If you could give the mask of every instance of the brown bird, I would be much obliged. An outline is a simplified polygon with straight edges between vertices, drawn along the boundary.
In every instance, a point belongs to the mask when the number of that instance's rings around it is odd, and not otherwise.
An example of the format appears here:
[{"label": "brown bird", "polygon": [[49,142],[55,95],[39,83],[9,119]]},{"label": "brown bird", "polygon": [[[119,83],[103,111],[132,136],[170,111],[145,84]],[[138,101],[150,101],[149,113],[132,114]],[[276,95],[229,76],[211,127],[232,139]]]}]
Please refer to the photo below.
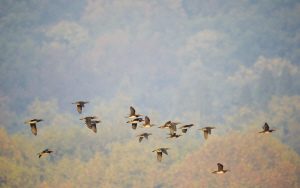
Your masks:
[{"label": "brown bird", "polygon": [[165,153],[167,156],[168,154],[166,150],[170,150],[170,148],[160,148],[155,150],[152,152],[157,152],[157,158],[160,163],[162,160],[162,153]]},{"label": "brown bird", "polygon": [[136,130],[135,129],[137,128],[137,123],[144,121],[146,120],[141,118],[136,118],[136,119],[126,122],[128,123],[132,123],[132,129]]},{"label": "brown bird", "polygon": [[49,154],[55,151],[47,149],[37,154],[38,156],[39,154],[39,158],[43,155]]},{"label": "brown bird", "polygon": [[164,129],[169,129],[169,126],[164,126],[166,125],[159,127],[157,128]]},{"label": "brown bird", "polygon": [[177,131],[176,125],[178,124],[182,124],[179,122],[173,122],[170,121],[166,122],[165,126],[169,126],[171,135],[175,134],[174,133],[174,131]]},{"label": "brown bird", "polygon": [[177,133],[172,134],[174,135],[168,134],[172,136],[166,138],[170,139],[174,139],[177,138],[184,135],[178,134],[180,135],[176,135],[176,134]]},{"label": "brown bird", "polygon": [[155,124],[150,124],[150,119],[148,117],[147,115],[145,118],[145,124],[139,127],[145,128],[149,127],[156,126]]},{"label": "brown bird", "polygon": [[96,116],[92,117],[86,117],[79,120],[85,121],[88,128],[91,129],[92,127],[91,123],[92,125],[91,121],[92,119],[96,119],[99,117]]},{"label": "brown bird", "polygon": [[137,136],[138,138],[139,136],[139,142],[141,142],[144,137],[147,139],[148,139],[148,136],[153,134],[151,133],[144,133]]},{"label": "brown bird", "polygon": [[86,104],[90,102],[79,101],[77,102],[73,103],[71,103],[77,105],[77,109],[80,115],[82,112],[82,106],[83,108],[85,103]]},{"label": "brown bird", "polygon": [[31,130],[34,135],[37,135],[37,132],[36,123],[44,120],[40,119],[33,119],[31,120],[30,120],[26,122],[25,123],[25,124],[28,123],[30,124]]},{"label": "brown bird", "polygon": [[180,129],[182,129],[182,132],[185,133],[187,132],[187,129],[191,128],[191,127],[195,125],[193,124],[189,124],[191,125],[185,125],[179,128]]},{"label": "brown bird", "polygon": [[214,174],[220,174],[225,173],[231,171],[229,170],[223,170],[223,165],[219,163],[217,163],[218,167],[218,171],[211,172]]},{"label": "brown bird", "polygon": [[139,118],[137,117],[142,116],[142,114],[137,114],[136,116],[135,111],[135,110],[131,105],[130,110],[130,115],[124,118],[129,118],[133,119],[134,118]]},{"label": "brown bird", "polygon": [[265,130],[258,133],[270,133],[277,130],[273,129],[269,130],[269,126],[266,122],[262,128]]},{"label": "brown bird", "polygon": [[201,129],[198,130],[203,130],[204,132],[204,136],[207,141],[208,135],[209,134],[211,134],[211,129],[217,129],[214,127],[205,127]]}]

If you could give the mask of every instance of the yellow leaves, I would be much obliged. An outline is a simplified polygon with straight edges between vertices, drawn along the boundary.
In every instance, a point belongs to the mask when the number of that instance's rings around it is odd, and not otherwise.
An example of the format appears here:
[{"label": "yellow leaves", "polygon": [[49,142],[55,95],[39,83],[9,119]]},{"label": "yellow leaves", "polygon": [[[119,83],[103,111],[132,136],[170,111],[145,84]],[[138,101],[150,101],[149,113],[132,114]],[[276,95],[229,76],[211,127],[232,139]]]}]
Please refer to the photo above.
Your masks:
[{"label": "yellow leaves", "polygon": [[[183,178],[187,181],[174,180],[176,187],[181,187],[190,186],[196,183],[205,187],[219,187],[223,185],[227,185],[230,187],[241,187],[239,186],[254,187],[260,185],[267,187],[291,187],[295,185],[297,178],[295,166],[300,167],[300,160],[298,155],[293,151],[291,151],[283,144],[270,135],[265,135],[257,133],[255,129],[246,133],[235,131],[224,137],[218,137],[212,138],[202,147],[187,156],[179,171],[175,176]],[[212,175],[211,172],[217,170],[217,163],[221,163],[224,165],[224,169],[230,169],[231,171],[221,175]]]}]

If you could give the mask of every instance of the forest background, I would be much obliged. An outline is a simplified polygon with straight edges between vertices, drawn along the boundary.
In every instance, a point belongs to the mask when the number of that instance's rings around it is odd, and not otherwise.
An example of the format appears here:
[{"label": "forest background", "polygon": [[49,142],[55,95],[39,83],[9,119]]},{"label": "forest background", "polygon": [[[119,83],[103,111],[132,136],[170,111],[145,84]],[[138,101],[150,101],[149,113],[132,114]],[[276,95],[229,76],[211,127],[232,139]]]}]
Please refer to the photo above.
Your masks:
[{"label": "forest background", "polygon": [[[191,187],[300,187],[300,181],[300,49],[300,2],[296,0],[233,0],[229,1],[215,0],[84,0],[43,0],[1,0],[0,5],[0,128],[0,187]],[[178,121],[183,124],[196,124],[184,136],[174,140],[166,139],[168,131],[156,128],[169,120]],[[128,114],[130,106],[134,106],[137,112],[148,116],[157,127],[133,130],[124,117]],[[88,116],[98,116],[102,123],[98,125],[98,133],[91,132],[80,119]],[[23,122],[39,117],[45,121],[37,124],[38,136],[32,135],[29,125]],[[159,164],[153,151],[161,147],[172,148]],[[257,134],[266,121],[276,131],[271,134]],[[221,175],[214,175],[210,172],[217,170],[217,163],[221,163],[231,172]],[[89,101],[80,115],[72,103],[80,100]],[[217,127],[206,141],[200,129],[207,126]],[[150,131],[153,135],[139,143],[136,135]],[[37,153],[47,148],[56,151],[39,159]]]}]

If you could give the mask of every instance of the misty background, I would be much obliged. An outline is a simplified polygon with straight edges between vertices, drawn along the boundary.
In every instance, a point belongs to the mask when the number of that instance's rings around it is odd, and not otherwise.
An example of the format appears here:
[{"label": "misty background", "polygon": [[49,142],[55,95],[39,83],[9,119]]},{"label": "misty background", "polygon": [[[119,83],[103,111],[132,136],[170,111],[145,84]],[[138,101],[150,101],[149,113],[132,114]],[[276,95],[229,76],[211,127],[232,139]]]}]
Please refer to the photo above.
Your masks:
[{"label": "misty background", "polygon": [[[298,187],[300,182],[300,137],[300,22],[300,2],[295,0],[280,1],[276,0],[233,0],[224,2],[219,0],[143,0],[116,0],[56,1],[46,0],[42,2],[35,0],[18,1],[14,0],[2,0],[0,4],[0,125],[1,129],[0,160],[4,165],[0,169],[0,186],[7,187],[138,187],[142,185],[146,187],[227,187],[273,187]],[[136,112],[148,117],[157,127],[133,130],[124,117],[128,114],[130,105],[134,107]],[[166,139],[168,130],[157,129],[169,120],[183,123],[177,127],[189,124],[196,124],[183,137],[173,140]],[[102,123],[97,125],[98,133],[91,132],[80,119],[88,116],[98,116]],[[158,163],[154,150],[161,147],[170,147],[169,156],[163,155],[163,163]],[[38,136],[33,135],[28,124],[23,123],[34,118],[45,120],[37,124]],[[211,172],[216,170],[218,161],[231,173],[212,177]],[[266,121],[276,131],[267,135],[257,135]],[[80,100],[91,102],[83,107],[83,113],[79,115],[73,102]],[[197,130],[206,126],[216,127],[205,141],[202,131]],[[52,149],[54,153],[39,159],[36,154],[47,148]],[[140,143],[136,136],[145,132],[154,134]],[[268,165],[262,165],[259,161],[268,161]],[[21,170],[15,171],[13,166],[17,166]]]}]

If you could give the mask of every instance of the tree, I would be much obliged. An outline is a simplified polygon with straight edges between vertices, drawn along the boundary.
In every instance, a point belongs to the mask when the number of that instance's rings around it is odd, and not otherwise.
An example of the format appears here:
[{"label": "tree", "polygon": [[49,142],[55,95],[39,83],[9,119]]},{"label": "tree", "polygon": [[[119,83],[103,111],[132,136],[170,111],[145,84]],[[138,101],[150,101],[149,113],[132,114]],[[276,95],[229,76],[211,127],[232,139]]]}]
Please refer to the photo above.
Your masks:
[{"label": "tree", "polygon": [[[252,130],[248,132],[243,132],[235,131],[230,133],[224,137],[210,137],[210,140],[197,150],[189,154],[183,161],[179,168],[171,168],[170,170],[175,172],[171,181],[173,182],[172,186],[177,187],[222,187],[226,186],[231,187],[296,187],[299,183],[299,177],[300,157],[293,151],[288,149],[288,147],[275,138],[270,135],[259,134],[257,128],[252,128]],[[217,169],[217,163],[221,163],[224,165],[224,169],[230,169],[230,171],[225,174],[217,175],[211,173]]]}]

